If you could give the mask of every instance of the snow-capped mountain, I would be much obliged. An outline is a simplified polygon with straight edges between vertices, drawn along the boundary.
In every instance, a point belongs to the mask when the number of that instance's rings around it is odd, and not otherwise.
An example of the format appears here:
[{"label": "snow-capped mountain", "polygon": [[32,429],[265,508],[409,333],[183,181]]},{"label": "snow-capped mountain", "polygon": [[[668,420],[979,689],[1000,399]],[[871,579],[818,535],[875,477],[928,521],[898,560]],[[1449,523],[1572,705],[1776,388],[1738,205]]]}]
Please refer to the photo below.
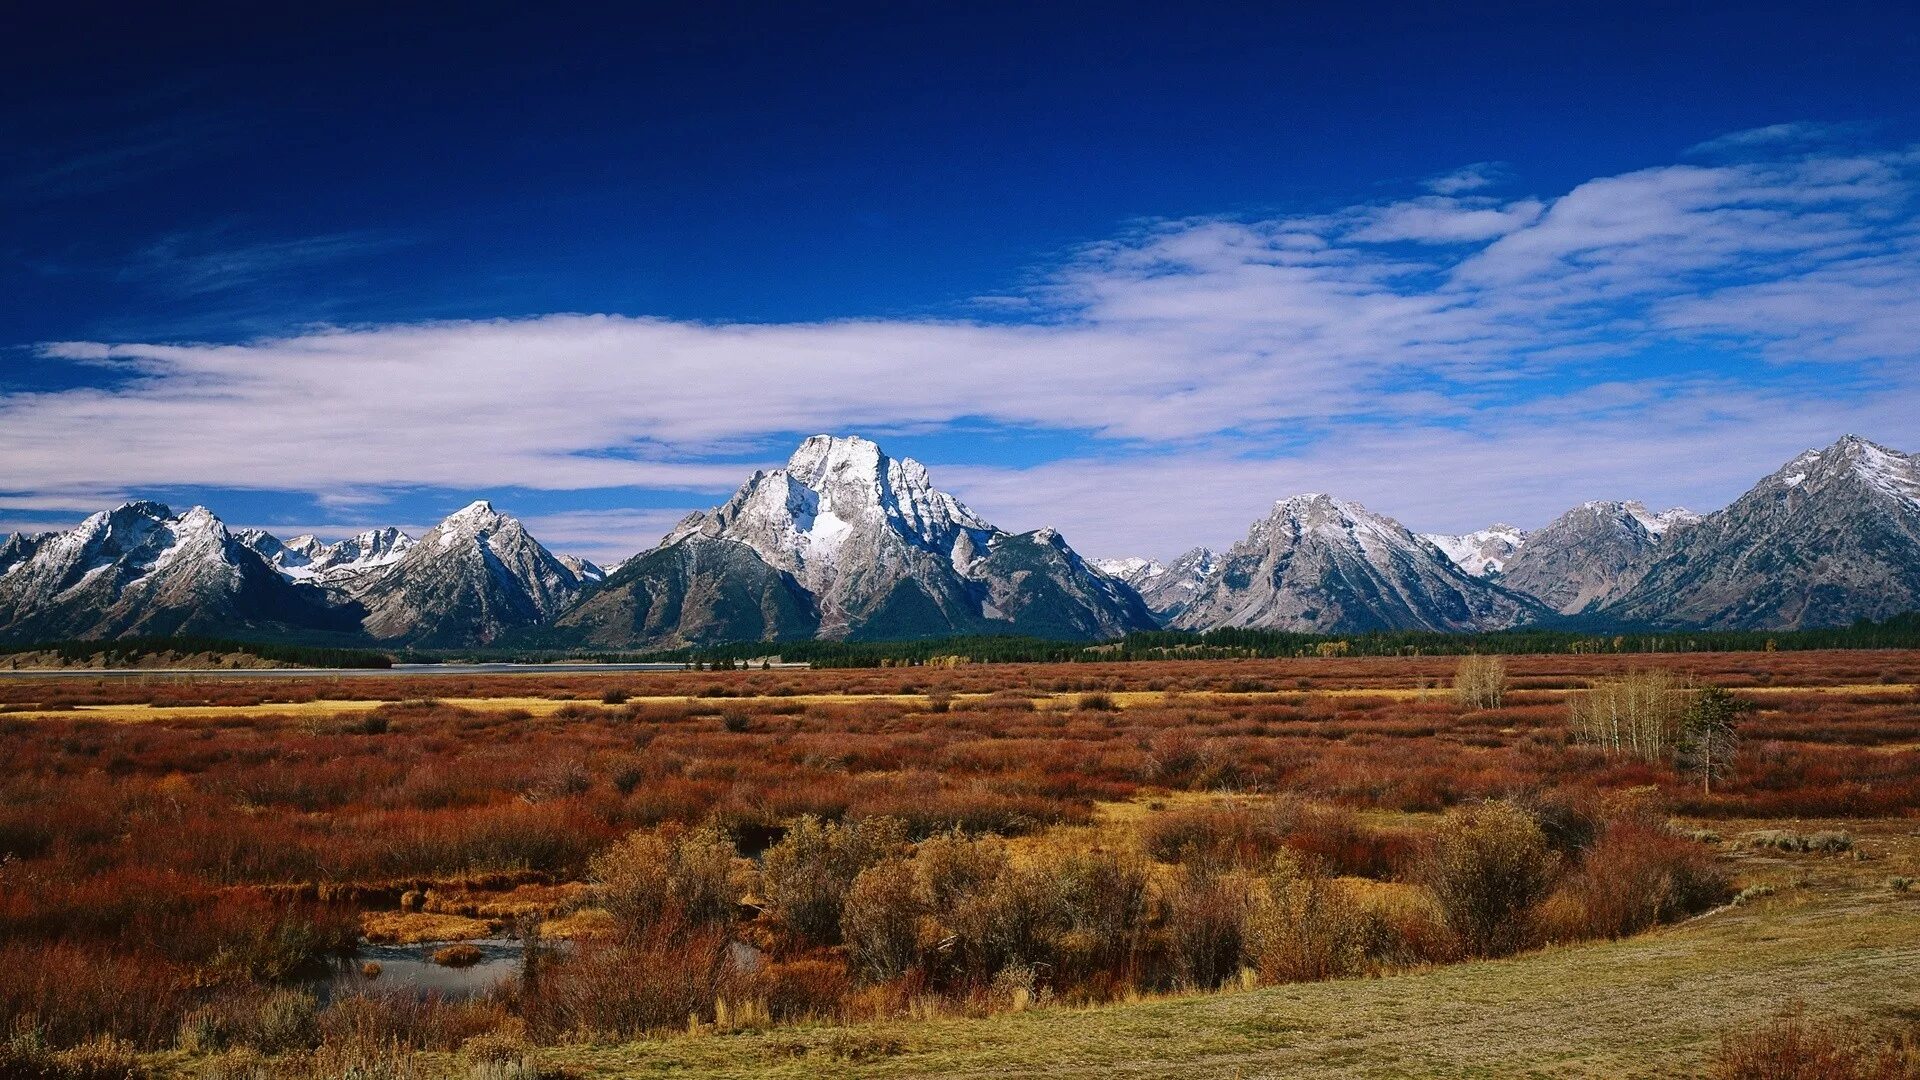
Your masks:
[{"label": "snow-capped mountain", "polygon": [[1172,625],[1179,628],[1248,627],[1340,633],[1395,629],[1467,631],[1509,628],[1546,614],[1537,603],[1468,574],[1435,545],[1410,532],[1397,522],[1353,503],[1316,493],[1284,499],[1221,558],[1218,566]]},{"label": "snow-capped mountain", "polygon": [[1420,534],[1422,538],[1436,545],[1461,569],[1476,577],[1489,578],[1499,575],[1529,537],[1526,531],[1505,523],[1496,523],[1484,529],[1464,534]]},{"label": "snow-capped mountain", "polygon": [[164,504],[141,501],[92,515],[71,531],[11,536],[0,548],[0,635],[14,641],[178,634],[243,636],[352,630],[353,614],[334,605],[319,591],[286,580],[207,509],[197,506],[177,516]]},{"label": "snow-capped mountain", "polygon": [[863,623],[904,584],[913,583],[948,619],[977,617],[979,603],[958,585],[997,531],[956,499],[934,488],[924,467],[910,459],[889,459],[875,443],[856,437],[813,436],[801,444],[784,468],[753,475],[726,504],[712,511],[691,515],[662,540],[663,548],[691,538],[728,541],[748,546],[769,566],[788,575],[818,601],[822,636],[842,636]]},{"label": "snow-capped mountain", "polygon": [[1129,583],[1137,579],[1151,578],[1165,571],[1165,565],[1156,560],[1140,557],[1091,559],[1089,564],[1104,574]]},{"label": "snow-capped mountain", "polygon": [[1184,610],[1219,563],[1217,554],[1205,547],[1195,547],[1168,564],[1137,557],[1099,560],[1092,564],[1103,572],[1124,582],[1138,593],[1149,610],[1163,625],[1173,620]]},{"label": "snow-capped mountain", "polygon": [[1618,620],[1659,625],[1780,629],[1842,625],[1864,618],[1879,619],[1920,608],[1920,459],[1849,434],[1825,449],[1806,451],[1760,482],[1729,506],[1675,532],[1637,584],[1601,613]]},{"label": "snow-capped mountain", "polygon": [[233,534],[238,541],[257,553],[284,576],[297,580],[312,558],[324,545],[314,537],[304,535],[284,542],[265,529],[241,529]]},{"label": "snow-capped mountain", "polygon": [[370,530],[329,545],[310,535],[302,535],[283,542],[264,530],[245,530],[236,534],[240,541],[257,552],[287,578],[339,589],[349,594],[356,594],[404,556],[416,541],[398,528],[388,527]]},{"label": "snow-capped mountain", "polygon": [[1532,534],[1508,561],[1498,580],[1505,587],[1530,595],[1563,614],[1573,614],[1595,610],[1625,595],[1638,583],[1665,549],[1665,537],[1698,522],[1698,516],[1680,507],[1654,514],[1638,501],[1591,501],[1574,508]]},{"label": "snow-capped mountain", "polygon": [[635,644],[717,640],[724,635],[777,636],[803,626],[819,637],[920,637],[949,633],[1011,631],[1064,636],[1108,636],[1153,626],[1153,620],[1132,589],[1086,564],[1050,529],[1017,536],[998,529],[932,483],[924,466],[912,459],[893,459],[866,438],[819,435],[805,440],[782,469],[754,473],[725,505],[688,516],[653,550],[632,558],[577,610],[561,621],[602,643]]},{"label": "snow-capped mountain", "polygon": [[1461,536],[1415,536],[1392,519],[1324,494],[1284,499],[1224,556],[1199,547],[1168,563],[1136,558],[1086,562],[1051,528],[1016,535],[997,528],[933,485],[924,468],[861,439],[817,436],[803,443],[784,468],[753,475],[723,506],[688,517],[657,546],[609,569],[548,551],[516,520],[478,501],[416,540],[397,529],[376,529],[330,545],[308,535],[282,541],[261,530],[231,532],[204,507],[176,515],[161,503],[135,502],[92,516],[71,530],[0,539],[0,640],[171,634],[375,641],[458,648],[489,644],[535,626],[552,642],[631,648],[804,637],[886,639],[998,631],[1092,640],[1164,624],[1183,629],[1242,626],[1342,633],[1379,629],[1483,630],[1577,614],[1595,625],[1784,628],[1836,625],[1920,609],[1920,459],[1852,436],[1796,457],[1725,509],[1702,518],[1679,508],[1654,514],[1638,502],[1587,502],[1531,534],[1504,525]]},{"label": "snow-capped mountain", "polygon": [[398,639],[425,646],[460,646],[490,643],[512,629],[545,623],[567,608],[589,582],[536,541],[516,518],[499,513],[489,502],[478,501],[453,514],[423,536],[357,592],[367,611],[363,627],[376,639]]}]

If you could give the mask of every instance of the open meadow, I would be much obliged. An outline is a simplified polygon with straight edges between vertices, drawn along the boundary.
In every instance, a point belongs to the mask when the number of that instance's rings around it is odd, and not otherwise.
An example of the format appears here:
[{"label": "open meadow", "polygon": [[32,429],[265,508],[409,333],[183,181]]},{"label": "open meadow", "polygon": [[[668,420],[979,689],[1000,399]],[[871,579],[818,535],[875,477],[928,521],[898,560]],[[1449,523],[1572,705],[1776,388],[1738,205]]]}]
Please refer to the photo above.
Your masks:
[{"label": "open meadow", "polygon": [[[488,1077],[674,1075],[1534,1075],[1911,1076],[1920,965],[1920,652],[1837,652],[1359,658],[791,670],[223,678],[167,675],[0,679],[0,1074],[55,1077]],[[1768,1061],[1818,1051],[1824,1073],[1765,1072]]]}]

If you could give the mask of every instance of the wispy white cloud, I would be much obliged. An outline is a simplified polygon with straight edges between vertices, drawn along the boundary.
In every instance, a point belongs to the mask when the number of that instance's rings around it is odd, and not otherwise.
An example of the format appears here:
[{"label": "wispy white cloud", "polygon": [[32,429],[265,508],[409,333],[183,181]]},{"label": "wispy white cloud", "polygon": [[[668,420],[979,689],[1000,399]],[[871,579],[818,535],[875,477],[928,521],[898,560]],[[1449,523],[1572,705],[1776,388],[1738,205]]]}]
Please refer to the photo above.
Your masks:
[{"label": "wispy white cloud", "polygon": [[1504,165],[1496,162],[1481,162],[1468,165],[1428,180],[1424,186],[1430,191],[1440,196],[1452,196],[1489,187],[1496,183],[1505,172]]},{"label": "wispy white cloud", "polygon": [[[1074,461],[1018,472],[940,461],[982,509],[1021,524],[1056,523],[1087,550],[1156,550],[1234,533],[1273,498],[1303,487],[1343,490],[1424,527],[1457,527],[1605,495],[1694,500],[1724,498],[1778,457],[1876,418],[1893,442],[1916,404],[1920,254],[1915,238],[1920,156],[1907,149],[1764,152],[1780,141],[1755,137],[1723,164],[1679,164],[1593,179],[1559,195],[1498,199],[1476,194],[1492,170],[1478,165],[1410,200],[1270,219],[1200,218],[1154,223],[1076,252],[995,321],[871,319],[797,324],[717,324],[598,315],[335,328],[235,345],[76,342],[46,346],[47,359],[113,365],[127,376],[112,386],[0,396],[0,454],[17,493],[207,485],[302,492],[344,509],[397,488],[726,491],[775,437],[816,431],[923,432],[959,422],[1075,432],[1085,440]],[[578,516],[552,522],[558,547],[607,558],[609,547],[586,548],[595,528],[656,536],[662,524],[645,511],[627,522]]]},{"label": "wispy white cloud", "polygon": [[201,296],[241,288],[251,288],[287,272],[365,255],[402,246],[400,238],[373,232],[347,232],[287,238],[239,239],[230,225],[210,229],[170,233],[152,241],[118,264],[114,275],[121,280],[148,283],[169,294],[182,297]]},{"label": "wispy white cloud", "polygon": [[1538,199],[1523,199],[1504,204],[1482,199],[1460,199],[1437,196],[1430,196],[1390,205],[1364,214],[1365,225],[1346,235],[1349,240],[1374,243],[1409,241],[1420,243],[1470,243],[1490,240],[1510,234],[1533,224],[1546,208]]},{"label": "wispy white cloud", "polygon": [[1801,450],[1828,444],[1847,431],[1895,445],[1907,442],[1920,385],[1912,383],[1870,401],[1747,392],[1708,382],[1662,391],[1625,383],[1596,387],[1531,410],[1505,411],[1466,428],[1360,424],[1287,455],[1261,454],[1244,445],[1166,454],[1083,456],[1026,468],[952,466],[936,469],[935,477],[1003,527],[1022,530],[1055,523],[1075,546],[1089,555],[1145,554],[1165,559],[1197,544],[1221,549],[1244,536],[1250,523],[1268,514],[1276,498],[1322,490],[1355,499],[1419,531],[1463,532],[1500,520],[1533,529],[1588,498],[1639,499],[1651,505],[1716,510]]},{"label": "wispy white cloud", "polygon": [[551,551],[584,557],[603,565],[619,561],[652,547],[688,514],[703,507],[585,510],[536,514],[523,519],[528,529]]}]

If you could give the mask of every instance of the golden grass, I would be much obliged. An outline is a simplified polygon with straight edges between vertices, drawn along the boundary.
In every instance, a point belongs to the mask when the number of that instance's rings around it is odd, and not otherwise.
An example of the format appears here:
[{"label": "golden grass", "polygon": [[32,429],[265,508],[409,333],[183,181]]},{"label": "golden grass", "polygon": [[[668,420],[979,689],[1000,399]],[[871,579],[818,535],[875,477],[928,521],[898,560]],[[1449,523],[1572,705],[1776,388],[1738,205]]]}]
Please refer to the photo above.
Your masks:
[{"label": "golden grass", "polygon": [[541,925],[541,933],[548,938],[561,938],[575,940],[613,937],[617,931],[618,925],[612,916],[602,908],[584,908],[558,918],[546,920]]},{"label": "golden grass", "polygon": [[429,913],[450,914],[485,920],[501,924],[529,914],[547,915],[570,906],[589,890],[584,883],[570,882],[556,885],[530,884],[520,885],[507,892],[440,887],[429,888],[424,897],[423,910]]},{"label": "golden grass", "polygon": [[433,941],[454,941],[491,937],[496,930],[495,925],[484,920],[458,915],[435,913],[387,911],[362,913],[361,930],[368,941],[378,944],[411,944]]},{"label": "golden grass", "polygon": [[[59,710],[25,709],[5,714],[11,719],[83,718],[121,723],[220,717],[329,717],[369,711],[394,701],[322,699],[313,701],[224,706],[158,706],[146,704],[81,705]],[[1444,688],[1352,687],[1286,691],[1230,692],[1208,691],[1118,691],[1107,694],[1119,708],[1160,705],[1170,697],[1200,704],[1282,696],[1348,698],[1421,699],[1445,692]],[[634,695],[625,700],[630,705],[702,705],[717,713],[724,708],[750,708],[775,703],[830,705],[887,702],[918,708],[929,704],[929,694],[881,694],[825,693],[717,698],[686,695]],[[523,710],[536,716],[547,716],[567,707],[603,707],[594,702],[518,696],[435,699],[446,705],[474,711]],[[1739,695],[1802,693],[1892,696],[1913,694],[1920,685],[1904,683],[1867,683],[1834,685],[1780,685],[1739,687]],[[1081,692],[1037,693],[1031,699],[1036,709],[1071,710],[1077,706]],[[1577,690],[1550,688],[1513,691],[1513,695],[1560,697]],[[991,697],[985,693],[945,695],[954,702]]]}]

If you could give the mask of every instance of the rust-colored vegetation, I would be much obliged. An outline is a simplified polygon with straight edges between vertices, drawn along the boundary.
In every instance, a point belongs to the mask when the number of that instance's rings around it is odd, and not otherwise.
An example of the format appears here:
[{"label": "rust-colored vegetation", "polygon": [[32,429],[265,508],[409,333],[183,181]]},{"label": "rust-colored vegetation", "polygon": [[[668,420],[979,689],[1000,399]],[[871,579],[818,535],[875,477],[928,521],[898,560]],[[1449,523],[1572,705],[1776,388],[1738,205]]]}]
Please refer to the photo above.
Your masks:
[{"label": "rust-colored vegetation", "polygon": [[[130,1047],[323,1052],[334,1037],[453,1051],[469,1040],[619,1038],[699,1024],[728,1030],[808,1020],[987,1012],[1162,992],[1379,973],[1576,939],[1629,935],[1727,901],[1735,885],[1714,848],[1673,829],[1668,818],[1900,817],[1920,803],[1920,659],[1907,652],[1634,657],[1751,702],[1735,766],[1707,792],[1667,759],[1598,746],[1571,722],[1570,694],[1628,670],[1622,657],[1510,657],[1470,693],[1453,692],[1457,659],[1414,658],[544,676],[3,681],[0,732],[0,1025],[56,1050],[111,1039]],[[484,935],[527,939],[527,970],[478,1000],[457,1002],[381,988],[319,1008],[300,978],[363,941],[434,942]],[[119,724],[67,709],[138,702],[247,710]],[[447,705],[447,700],[561,699],[560,709]],[[270,705],[372,699],[382,705],[275,712]]]}]

